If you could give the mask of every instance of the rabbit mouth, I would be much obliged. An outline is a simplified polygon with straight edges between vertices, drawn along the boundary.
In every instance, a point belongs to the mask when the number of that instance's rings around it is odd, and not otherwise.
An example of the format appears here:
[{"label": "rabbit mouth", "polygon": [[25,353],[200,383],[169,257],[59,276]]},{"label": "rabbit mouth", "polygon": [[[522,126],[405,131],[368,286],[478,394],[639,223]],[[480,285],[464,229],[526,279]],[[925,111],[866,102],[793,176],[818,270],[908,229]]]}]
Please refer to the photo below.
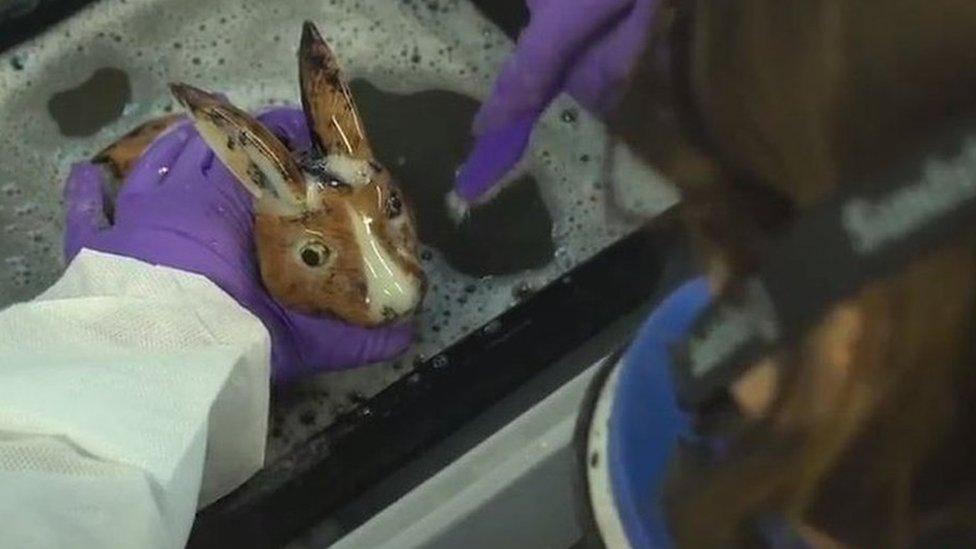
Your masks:
[{"label": "rabbit mouth", "polygon": [[382,313],[384,323],[390,323],[398,320],[404,316],[396,311],[391,307],[388,306],[383,308]]}]

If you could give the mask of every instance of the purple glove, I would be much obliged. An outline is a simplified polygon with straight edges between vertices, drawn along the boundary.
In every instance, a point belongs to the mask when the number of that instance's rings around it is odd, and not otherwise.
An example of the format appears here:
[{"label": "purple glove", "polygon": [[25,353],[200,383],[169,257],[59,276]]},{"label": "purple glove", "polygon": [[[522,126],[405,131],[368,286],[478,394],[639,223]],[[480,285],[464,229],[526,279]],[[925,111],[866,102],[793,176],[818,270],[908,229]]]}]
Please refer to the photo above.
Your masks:
[{"label": "purple glove", "polygon": [[[270,332],[272,343],[272,377],[275,382],[286,382],[321,371],[341,369],[395,357],[411,343],[412,330],[407,326],[371,330],[347,325],[338,321],[307,316],[283,309],[263,288],[252,243],[252,199],[206,145],[189,122],[182,122],[157,139],[138,161],[115,200],[113,222],[108,221],[103,207],[107,202],[102,168],[88,163],[74,165],[64,190],[66,205],[65,255],[69,261],[83,247],[201,274],[210,279],[260,319]],[[304,150],[312,145],[302,110],[279,107],[260,116],[259,120],[294,150]]]},{"label": "purple glove", "polygon": [[619,102],[626,81],[648,41],[651,21],[660,0],[527,0],[532,20],[520,36],[515,52],[505,65],[488,100],[483,104],[473,124],[477,140],[470,156],[457,177],[456,194],[469,205],[484,196],[521,158],[527,146],[532,129],[545,109],[560,92],[567,91],[586,108],[597,114],[604,114]]}]

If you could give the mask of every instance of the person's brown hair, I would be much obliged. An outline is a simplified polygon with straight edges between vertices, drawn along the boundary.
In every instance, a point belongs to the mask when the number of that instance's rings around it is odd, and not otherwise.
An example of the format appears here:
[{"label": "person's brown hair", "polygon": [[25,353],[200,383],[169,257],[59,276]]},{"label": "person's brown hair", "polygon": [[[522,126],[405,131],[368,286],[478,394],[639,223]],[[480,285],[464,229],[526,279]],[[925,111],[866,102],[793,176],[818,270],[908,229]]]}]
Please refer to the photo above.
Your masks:
[{"label": "person's brown hair", "polygon": [[[765,241],[839,186],[871,179],[914,151],[950,118],[976,114],[976,3],[971,0],[691,0],[666,7],[661,20],[687,23],[671,28],[670,53],[678,68],[672,85],[685,132],[671,136],[672,144],[647,155],[683,188],[685,216],[708,257],[724,266],[732,290],[762,254]],[[961,525],[976,527],[976,453],[976,374],[969,341],[976,336],[976,237],[963,237],[923,257],[898,274],[872,284],[843,306],[859,311],[858,333],[850,350],[849,369],[826,411],[816,390],[823,334],[830,329],[831,316],[780,358],[785,367],[771,411],[761,421],[737,431],[729,458],[719,465],[685,464],[675,471],[667,495],[672,531],[680,547],[713,547],[745,542],[758,517],[774,515],[802,529],[808,523],[851,546],[906,547],[931,531]],[[617,129],[632,141],[647,142],[650,125],[618,120]],[[624,105],[647,100],[648,71],[640,71]]]}]

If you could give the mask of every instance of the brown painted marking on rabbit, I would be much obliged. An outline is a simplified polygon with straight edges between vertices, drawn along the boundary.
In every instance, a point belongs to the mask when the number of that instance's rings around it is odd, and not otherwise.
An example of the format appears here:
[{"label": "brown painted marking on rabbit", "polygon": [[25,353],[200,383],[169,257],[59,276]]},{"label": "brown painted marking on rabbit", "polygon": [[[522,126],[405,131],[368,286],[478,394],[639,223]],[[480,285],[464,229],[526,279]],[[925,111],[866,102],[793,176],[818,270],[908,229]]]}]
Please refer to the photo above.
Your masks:
[{"label": "brown painted marking on rabbit", "polygon": [[215,95],[179,83],[172,86],[173,93],[188,110],[202,136],[224,164],[251,193],[255,202],[255,241],[262,279],[270,294],[287,307],[313,315],[328,315],[363,326],[376,326],[401,321],[417,309],[427,286],[418,258],[418,246],[411,209],[387,170],[376,160],[335,57],[312,23],[304,24],[298,60],[303,102],[315,149],[302,156],[292,156],[278,138],[249,115]]},{"label": "brown painted marking on rabbit", "polygon": [[92,162],[106,166],[111,172],[113,176],[120,180],[125,178],[148,147],[160,134],[184,117],[181,115],[173,114],[151,120],[137,127],[126,134],[121,138],[98,153],[93,157]]}]

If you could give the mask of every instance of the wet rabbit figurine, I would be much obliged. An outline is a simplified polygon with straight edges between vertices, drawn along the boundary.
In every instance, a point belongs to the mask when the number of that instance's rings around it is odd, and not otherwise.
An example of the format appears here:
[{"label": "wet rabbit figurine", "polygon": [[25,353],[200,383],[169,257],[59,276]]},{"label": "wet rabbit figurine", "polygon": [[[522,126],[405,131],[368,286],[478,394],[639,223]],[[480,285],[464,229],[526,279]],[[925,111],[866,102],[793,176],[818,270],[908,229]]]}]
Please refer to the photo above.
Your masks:
[{"label": "wet rabbit figurine", "polygon": [[[171,85],[172,92],[188,111],[203,139],[254,198],[254,238],[263,282],[270,293],[286,307],[309,314],[328,315],[360,326],[379,326],[403,320],[416,310],[425,292],[426,281],[418,260],[418,244],[411,212],[390,173],[376,160],[334,55],[312,23],[305,22],[298,56],[302,103],[312,135],[313,150],[301,156],[291,154],[282,142],[259,122],[220,97],[183,84]],[[97,156],[121,178],[154,137],[180,117],[166,117],[143,125]]]}]

